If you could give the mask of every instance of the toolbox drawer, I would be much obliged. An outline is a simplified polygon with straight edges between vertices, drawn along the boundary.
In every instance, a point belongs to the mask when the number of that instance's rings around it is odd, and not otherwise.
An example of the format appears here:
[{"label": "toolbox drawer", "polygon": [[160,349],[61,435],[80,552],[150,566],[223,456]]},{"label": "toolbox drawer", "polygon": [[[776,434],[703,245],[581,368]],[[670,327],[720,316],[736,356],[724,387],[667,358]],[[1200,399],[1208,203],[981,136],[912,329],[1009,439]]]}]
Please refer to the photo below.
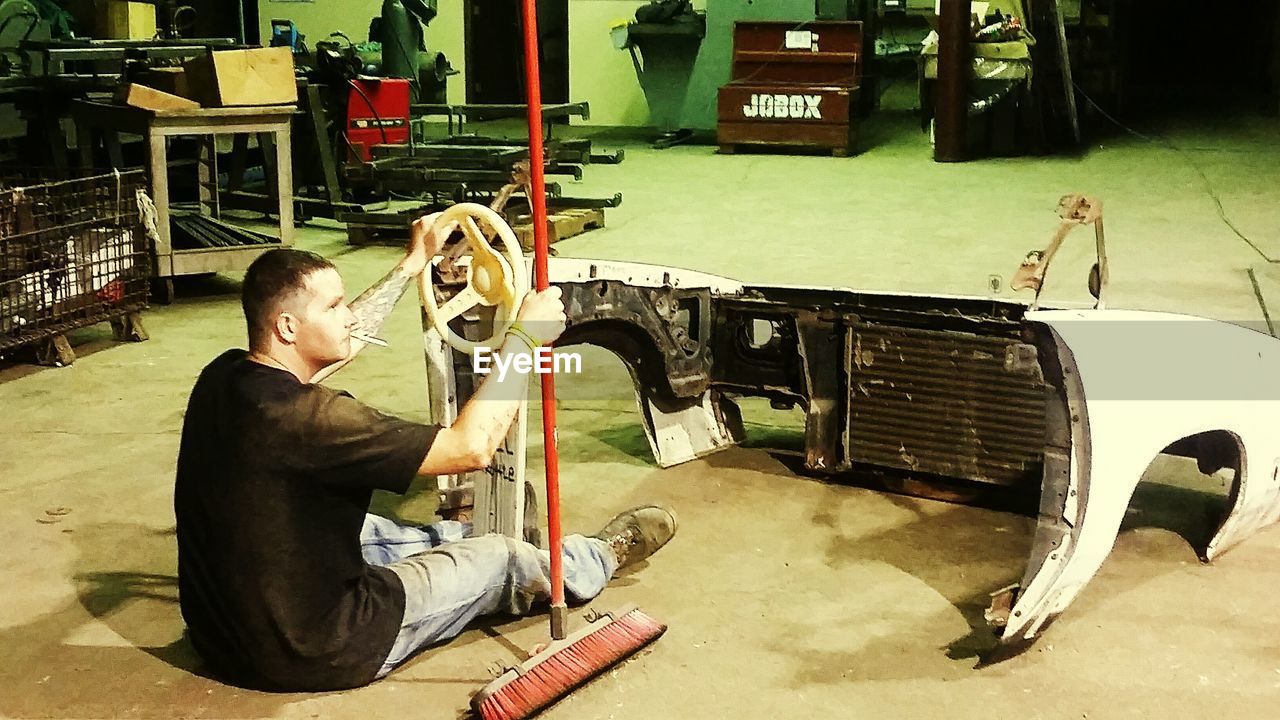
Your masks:
[{"label": "toolbox drawer", "polygon": [[785,22],[752,22],[738,21],[734,28],[732,80],[759,83],[782,82],[786,83],[839,86],[855,86],[860,84],[862,57],[862,23],[857,21],[825,21],[801,23]]}]

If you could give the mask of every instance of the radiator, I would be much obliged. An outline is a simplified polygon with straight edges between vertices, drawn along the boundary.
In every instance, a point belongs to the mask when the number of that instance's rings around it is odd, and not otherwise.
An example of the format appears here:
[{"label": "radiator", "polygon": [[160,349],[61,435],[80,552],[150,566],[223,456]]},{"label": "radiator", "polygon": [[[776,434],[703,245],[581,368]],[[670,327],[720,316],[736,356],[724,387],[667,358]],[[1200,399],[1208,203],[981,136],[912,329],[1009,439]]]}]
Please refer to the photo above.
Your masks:
[{"label": "radiator", "polygon": [[970,334],[855,323],[848,331],[848,423],[849,453],[853,462],[1008,486],[1038,472],[1043,459],[1045,428],[1045,393],[1034,347],[1011,339]]}]

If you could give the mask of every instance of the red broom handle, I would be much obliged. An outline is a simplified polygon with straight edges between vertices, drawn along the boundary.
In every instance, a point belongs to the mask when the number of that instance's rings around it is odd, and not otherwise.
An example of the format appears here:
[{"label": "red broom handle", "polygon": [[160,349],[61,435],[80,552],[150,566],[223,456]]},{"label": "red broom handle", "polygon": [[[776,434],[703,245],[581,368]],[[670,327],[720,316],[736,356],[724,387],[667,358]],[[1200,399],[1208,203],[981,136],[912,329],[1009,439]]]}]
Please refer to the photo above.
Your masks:
[{"label": "red broom handle", "polygon": [[[536,0],[524,0],[522,4],[524,35],[524,59],[532,197],[528,198],[533,214],[535,265],[535,288],[540,291],[549,286],[547,261],[548,247],[542,116],[536,12]],[[564,590],[555,402],[554,373],[541,374],[542,419],[545,458],[551,585],[551,635],[554,640],[565,639],[565,620],[567,613]]]}]

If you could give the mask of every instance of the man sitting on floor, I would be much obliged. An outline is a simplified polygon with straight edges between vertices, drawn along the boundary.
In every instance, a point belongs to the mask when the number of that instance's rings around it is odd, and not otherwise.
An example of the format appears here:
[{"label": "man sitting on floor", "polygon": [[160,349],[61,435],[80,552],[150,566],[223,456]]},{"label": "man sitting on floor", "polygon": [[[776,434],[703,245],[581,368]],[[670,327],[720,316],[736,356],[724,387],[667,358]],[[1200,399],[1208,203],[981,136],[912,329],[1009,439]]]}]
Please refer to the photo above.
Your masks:
[{"label": "man sitting on floor", "polygon": [[[382,677],[421,648],[457,635],[475,618],[492,613],[526,614],[550,596],[548,552],[500,534],[471,538],[464,523],[450,521],[412,528],[367,513],[373,489],[405,493],[415,476],[463,473],[488,466],[526,395],[487,377],[450,427],[423,425],[384,414],[347,395],[318,384],[365,346],[350,335],[355,328],[374,336],[411,279],[422,272],[445,238],[428,237],[432,216],[414,224],[409,253],[388,276],[347,306],[341,277],[330,262],[312,253],[282,248],[260,256],[245,273],[242,302],[248,326],[249,350],[228,350],[205,367],[192,391],[184,421],[175,485],[180,605],[194,647],[217,675],[241,685],[272,690],[330,690],[360,686]],[[620,514],[594,536],[569,535],[563,541],[566,595],[581,603],[597,595],[618,569],[647,557],[673,537],[677,518],[666,508],[644,505]],[[523,332],[545,345],[564,331],[565,315],[558,287],[527,295],[517,315],[522,331],[508,334],[498,354],[532,353]]]}]

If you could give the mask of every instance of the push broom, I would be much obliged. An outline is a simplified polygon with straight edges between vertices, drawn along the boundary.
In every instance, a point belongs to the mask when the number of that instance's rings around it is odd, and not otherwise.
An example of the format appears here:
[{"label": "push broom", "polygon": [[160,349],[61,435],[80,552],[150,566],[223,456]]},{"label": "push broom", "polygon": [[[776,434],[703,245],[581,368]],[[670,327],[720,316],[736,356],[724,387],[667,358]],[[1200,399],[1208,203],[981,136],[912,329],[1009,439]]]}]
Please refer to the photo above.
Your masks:
[{"label": "push broom", "polygon": [[[554,373],[541,374],[542,425],[544,437],[551,590],[550,627],[551,643],[519,666],[509,670],[480,690],[472,699],[472,709],[485,720],[514,720],[530,717],[655,640],[666,630],[666,626],[633,606],[597,617],[582,629],[566,637],[568,614],[564,590],[555,403]],[[549,287],[548,247],[542,116],[535,0],[523,0],[524,54],[531,177],[530,203],[535,241],[535,288],[540,291]]]}]

